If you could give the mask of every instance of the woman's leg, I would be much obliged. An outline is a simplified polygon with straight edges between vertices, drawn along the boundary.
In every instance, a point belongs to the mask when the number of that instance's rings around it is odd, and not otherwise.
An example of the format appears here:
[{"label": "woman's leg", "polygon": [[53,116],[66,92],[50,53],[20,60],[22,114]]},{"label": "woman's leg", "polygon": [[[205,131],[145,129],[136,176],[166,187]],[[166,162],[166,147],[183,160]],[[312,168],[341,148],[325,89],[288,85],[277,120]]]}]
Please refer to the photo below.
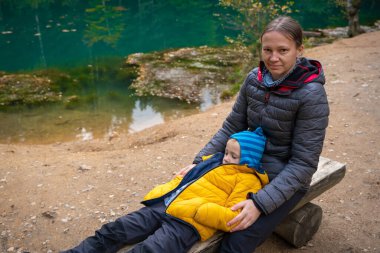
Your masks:
[{"label": "woman's leg", "polygon": [[144,240],[162,225],[162,221],[165,211],[165,207],[163,203],[158,204],[150,207],[144,207],[139,210],[121,217],[112,222],[103,225],[100,229],[96,231],[94,236],[90,236],[83,241],[76,247],[70,250],[63,252],[68,253],[108,253],[115,252],[124,246],[129,244],[133,244]]},{"label": "woman's leg", "polygon": [[186,253],[199,239],[198,235],[194,228],[168,216],[166,216],[161,227],[146,239],[135,246],[132,250],[128,251],[128,253],[155,253],[159,252],[178,253]]},{"label": "woman's leg", "polygon": [[288,214],[304,196],[306,192],[304,191],[300,191],[295,193],[293,197],[287,201],[269,215],[261,215],[256,222],[246,229],[232,233],[227,233],[223,239],[219,252],[224,253],[233,253],[237,252],[242,253],[250,253],[254,252],[257,247],[267,239],[277,226]]}]

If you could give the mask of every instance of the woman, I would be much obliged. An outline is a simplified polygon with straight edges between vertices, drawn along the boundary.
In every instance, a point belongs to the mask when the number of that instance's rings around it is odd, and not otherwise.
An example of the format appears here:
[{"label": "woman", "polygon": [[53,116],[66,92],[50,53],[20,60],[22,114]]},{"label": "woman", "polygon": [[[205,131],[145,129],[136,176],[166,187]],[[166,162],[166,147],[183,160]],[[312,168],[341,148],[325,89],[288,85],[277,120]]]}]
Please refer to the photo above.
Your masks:
[{"label": "woman", "polygon": [[328,124],[329,109],[326,94],[323,86],[325,81],[321,64],[317,61],[301,57],[303,51],[302,38],[302,29],[297,21],[289,17],[279,17],[271,22],[262,33],[261,39],[262,49],[262,60],[257,68],[253,69],[248,75],[241,89],[231,112],[224,122],[222,127],[196,157],[193,164],[181,170],[178,174],[186,174],[196,163],[200,162],[202,156],[212,154],[224,150],[226,142],[231,134],[247,129],[255,129],[260,126],[267,137],[267,141],[262,161],[262,166],[269,175],[270,183],[256,193],[249,194],[246,200],[239,203],[232,207],[233,210],[242,209],[241,213],[226,224],[230,226],[239,223],[231,232],[226,234],[219,252],[253,252],[271,233],[303,197],[311,181],[312,175],[316,171],[325,135],[325,130]]}]

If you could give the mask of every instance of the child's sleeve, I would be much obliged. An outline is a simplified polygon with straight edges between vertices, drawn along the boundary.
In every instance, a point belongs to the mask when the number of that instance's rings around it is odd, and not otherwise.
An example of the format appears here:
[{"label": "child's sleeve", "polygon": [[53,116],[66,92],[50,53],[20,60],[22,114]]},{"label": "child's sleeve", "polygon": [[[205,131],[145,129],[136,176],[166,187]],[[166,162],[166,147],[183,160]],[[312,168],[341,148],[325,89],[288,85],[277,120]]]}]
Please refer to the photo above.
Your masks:
[{"label": "child's sleeve", "polygon": [[219,205],[215,203],[208,203],[201,205],[198,209],[194,219],[198,222],[204,225],[220,230],[227,232],[239,224],[234,224],[234,226],[227,226],[227,223],[239,214],[241,210],[232,211],[231,207],[240,202],[246,200],[248,192],[253,192],[255,193],[262,188],[261,180],[254,180],[247,178],[243,177],[236,180],[238,182],[229,196],[224,206]]},{"label": "child's sleeve", "polygon": [[257,192],[263,187],[262,183],[258,178],[254,180],[247,178],[239,178],[237,181],[239,182],[235,185],[234,189],[227,199],[225,206],[227,207],[231,207],[238,203],[247,199],[247,194],[250,192],[256,193]]},{"label": "child's sleeve", "polygon": [[175,178],[168,182],[164,184],[159,185],[155,187],[144,197],[144,201],[147,200],[160,197],[174,189],[178,186],[183,178],[184,177],[178,176],[175,177]]},{"label": "child's sleeve", "polygon": [[205,203],[198,208],[194,218],[195,221],[206,226],[210,227],[227,232],[234,228],[231,226],[227,226],[227,222],[231,220],[240,213],[240,210],[236,211],[233,211],[229,208],[219,205],[215,203]]}]

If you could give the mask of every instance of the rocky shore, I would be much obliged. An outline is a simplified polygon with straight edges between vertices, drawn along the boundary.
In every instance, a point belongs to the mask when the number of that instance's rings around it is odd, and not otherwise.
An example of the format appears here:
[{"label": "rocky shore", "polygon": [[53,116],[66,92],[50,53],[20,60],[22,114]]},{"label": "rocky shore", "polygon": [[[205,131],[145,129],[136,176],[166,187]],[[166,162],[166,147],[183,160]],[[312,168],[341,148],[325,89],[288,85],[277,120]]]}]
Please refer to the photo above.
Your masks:
[{"label": "rocky shore", "polygon": [[[254,58],[248,48],[235,44],[228,46],[215,48],[206,46],[190,48],[175,49],[158,52],[132,54],[128,56],[126,61],[120,66],[114,63],[109,62],[99,67],[103,71],[99,74],[117,77],[134,91],[139,96],[156,96],[185,101],[189,103],[201,103],[206,96],[219,103],[220,99],[228,99],[236,93],[248,70],[257,64],[258,60]],[[49,103],[63,103],[68,109],[78,106],[81,102],[96,99],[96,97],[87,98],[74,91],[79,87],[88,85],[87,83],[92,82],[92,66],[72,70],[69,73],[54,69],[20,74],[0,72],[0,108],[5,109],[14,105],[35,105]],[[337,39],[347,37],[347,27],[338,27],[331,29],[320,29],[304,32],[308,39],[304,42],[307,47],[312,47],[329,43]],[[380,20],[372,26],[361,26],[366,33],[380,30]],[[66,95],[66,90],[75,90]]]}]

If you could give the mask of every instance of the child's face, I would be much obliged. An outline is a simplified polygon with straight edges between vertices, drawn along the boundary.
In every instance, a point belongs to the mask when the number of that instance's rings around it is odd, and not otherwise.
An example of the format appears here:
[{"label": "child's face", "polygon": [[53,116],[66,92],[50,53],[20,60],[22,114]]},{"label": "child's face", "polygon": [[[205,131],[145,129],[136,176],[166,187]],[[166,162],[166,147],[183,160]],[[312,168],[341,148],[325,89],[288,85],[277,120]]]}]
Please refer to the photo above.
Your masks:
[{"label": "child's face", "polygon": [[223,160],[223,164],[231,163],[234,164],[239,164],[240,160],[240,146],[237,140],[233,139],[229,139],[227,143]]}]

